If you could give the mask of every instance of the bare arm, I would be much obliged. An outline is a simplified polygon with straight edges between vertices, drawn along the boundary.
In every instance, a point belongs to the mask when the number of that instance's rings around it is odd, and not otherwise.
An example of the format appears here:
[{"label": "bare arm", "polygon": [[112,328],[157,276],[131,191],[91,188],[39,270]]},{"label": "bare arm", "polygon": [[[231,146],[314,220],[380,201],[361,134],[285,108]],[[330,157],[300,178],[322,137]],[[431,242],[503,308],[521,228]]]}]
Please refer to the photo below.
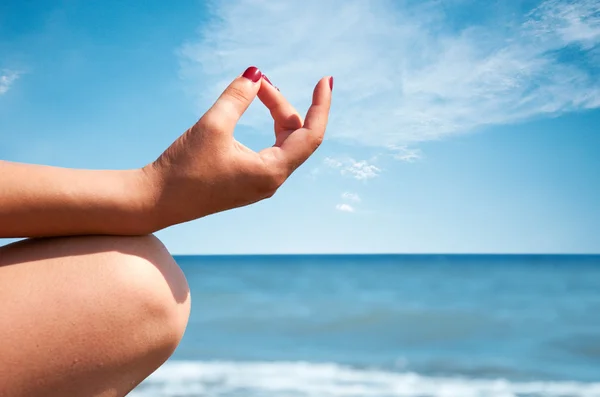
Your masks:
[{"label": "bare arm", "polygon": [[[80,170],[6,162],[0,161],[0,237],[32,237],[89,234],[138,235],[151,233],[168,226],[192,220],[214,213],[250,204],[271,196],[295,169],[305,161],[321,143],[327,122],[331,98],[332,80],[325,78],[320,80],[313,94],[313,102],[304,121],[278,90],[261,78],[262,74],[256,69],[249,68],[243,75],[236,78],[203,117],[170,146],[157,160],[140,169],[121,171]],[[240,144],[233,136],[235,125],[257,95],[270,111],[274,121],[275,145],[257,153]]]},{"label": "bare arm", "polygon": [[0,237],[29,237],[88,234],[104,234],[137,235],[151,232],[153,220],[149,217],[151,205],[145,173],[140,170],[112,171],[78,170],[45,166],[15,163],[0,161]]}]

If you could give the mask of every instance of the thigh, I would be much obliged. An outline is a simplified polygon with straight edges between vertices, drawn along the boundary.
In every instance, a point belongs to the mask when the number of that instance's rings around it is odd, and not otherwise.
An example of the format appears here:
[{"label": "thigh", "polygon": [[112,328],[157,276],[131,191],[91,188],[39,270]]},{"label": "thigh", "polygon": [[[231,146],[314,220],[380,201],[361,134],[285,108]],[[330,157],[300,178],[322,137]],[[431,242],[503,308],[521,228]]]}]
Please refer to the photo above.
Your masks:
[{"label": "thigh", "polygon": [[189,291],[184,275],[162,244],[154,236],[132,237],[89,236],[27,240],[0,247],[0,396],[121,396],[126,394],[165,361],[173,352],[184,332],[190,309]]}]

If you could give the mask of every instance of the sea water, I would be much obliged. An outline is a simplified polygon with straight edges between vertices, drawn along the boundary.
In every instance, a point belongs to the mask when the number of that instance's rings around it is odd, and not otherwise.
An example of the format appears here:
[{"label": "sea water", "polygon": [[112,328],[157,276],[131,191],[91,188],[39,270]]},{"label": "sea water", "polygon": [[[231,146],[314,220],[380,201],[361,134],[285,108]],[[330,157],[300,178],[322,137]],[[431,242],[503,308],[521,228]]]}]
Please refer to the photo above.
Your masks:
[{"label": "sea water", "polygon": [[600,256],[581,256],[375,255],[325,256],[188,256],[176,258],[187,277],[192,294],[192,312],[185,336],[172,358],[133,392],[131,396],[294,397],[406,396],[412,397],[600,397]]}]

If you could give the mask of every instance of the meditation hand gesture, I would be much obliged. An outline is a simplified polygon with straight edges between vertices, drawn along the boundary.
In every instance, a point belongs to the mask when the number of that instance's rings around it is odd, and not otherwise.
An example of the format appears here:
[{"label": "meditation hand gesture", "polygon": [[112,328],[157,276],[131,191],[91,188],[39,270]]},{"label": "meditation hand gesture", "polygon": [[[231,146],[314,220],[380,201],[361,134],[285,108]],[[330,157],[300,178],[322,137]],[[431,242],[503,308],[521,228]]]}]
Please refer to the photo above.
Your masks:
[{"label": "meditation hand gesture", "polygon": [[[68,169],[0,161],[0,237],[22,237],[92,235],[138,235],[149,234],[172,225],[255,202],[273,195],[290,174],[312,154],[322,141],[327,123],[333,83],[332,78],[321,78],[314,91],[312,103],[304,121],[283,96],[257,68],[251,67],[232,82],[214,104],[199,121],[179,138],[154,162],[142,168],[122,171]],[[274,121],[275,145],[256,153],[235,140],[233,134],[237,122],[256,96],[269,109]]]},{"label": "meditation hand gesture", "polygon": [[[234,80],[211,108],[155,161],[141,168],[128,170],[84,170],[0,161],[0,238],[27,237],[0,248],[0,396],[83,396],[124,396],[158,368],[174,351],[184,333],[190,312],[190,292],[184,274],[166,248],[152,233],[169,226],[258,201],[272,195],[294,170],[310,156],[322,141],[330,108],[332,80],[324,78],[316,85],[311,106],[304,121],[276,88],[255,68],[250,68]],[[257,153],[237,142],[233,135],[236,124],[256,95],[269,110],[274,120],[275,144]]]},{"label": "meditation hand gesture", "polygon": [[[155,201],[156,229],[198,218],[210,214],[253,203],[273,195],[290,174],[308,158],[321,143],[326,127],[331,100],[332,78],[323,78],[315,87],[311,106],[304,120],[282,95],[256,67],[250,67],[230,84],[210,109],[202,116],[198,122],[180,137],[153,163],[143,169],[150,179],[151,195]],[[261,101],[269,110],[274,121],[275,145],[257,153],[238,142],[233,136],[235,127],[240,118],[257,95]]]}]

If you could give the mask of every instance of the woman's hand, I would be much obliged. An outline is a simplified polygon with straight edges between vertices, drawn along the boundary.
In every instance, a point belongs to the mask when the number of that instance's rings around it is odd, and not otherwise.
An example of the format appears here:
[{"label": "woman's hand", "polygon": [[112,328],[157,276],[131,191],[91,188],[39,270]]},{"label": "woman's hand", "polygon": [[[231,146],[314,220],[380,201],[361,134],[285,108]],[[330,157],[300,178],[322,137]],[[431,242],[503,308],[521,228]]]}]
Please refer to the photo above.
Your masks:
[{"label": "woman's hand", "polygon": [[[222,211],[250,204],[272,196],[287,178],[315,151],[322,141],[327,123],[331,100],[333,81],[332,77],[321,79],[315,87],[311,106],[304,121],[298,113],[258,69],[250,67],[230,84],[216,102],[197,123],[176,140],[156,161],[143,168],[151,186],[154,229],[159,229]],[[233,135],[236,124],[257,95],[269,110],[274,121],[275,145],[257,153],[236,141]]]},{"label": "woman's hand", "polygon": [[[327,122],[331,98],[332,79],[323,78],[314,89],[312,104],[304,121],[285,99],[256,68],[250,68],[234,81],[201,119],[166,150],[155,162],[140,169],[124,170],[96,170],[74,169],[0,161],[0,238],[87,235],[141,235],[151,233],[163,228],[221,211],[249,204],[271,196],[296,168],[310,156],[322,141]],[[275,123],[275,145],[256,153],[236,141],[233,136],[236,123],[257,95],[270,111]]]}]

